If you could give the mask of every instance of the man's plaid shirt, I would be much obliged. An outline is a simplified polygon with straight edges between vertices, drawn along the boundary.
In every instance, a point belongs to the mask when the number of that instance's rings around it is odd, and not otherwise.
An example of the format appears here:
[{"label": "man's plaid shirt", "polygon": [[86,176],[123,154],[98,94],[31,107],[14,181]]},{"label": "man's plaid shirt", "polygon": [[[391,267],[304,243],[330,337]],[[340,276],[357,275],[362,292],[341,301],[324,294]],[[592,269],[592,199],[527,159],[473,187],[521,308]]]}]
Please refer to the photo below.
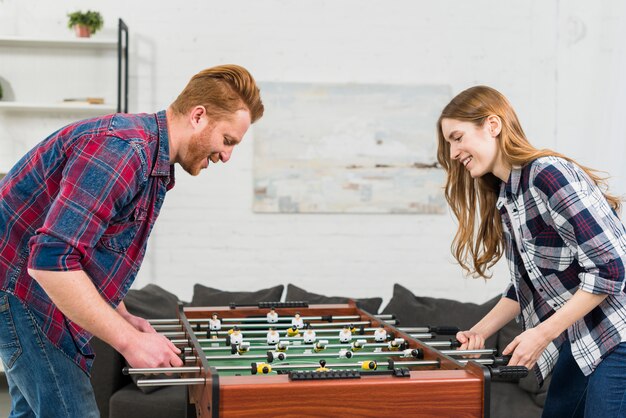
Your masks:
[{"label": "man's plaid shirt", "polygon": [[508,182],[502,183],[497,204],[503,224],[506,256],[511,274],[511,282],[503,295],[519,302],[524,329],[531,328],[546,320],[569,300],[578,289],[595,294],[609,294],[607,298],[587,315],[576,322],[548,346],[538,361],[535,371],[540,381],[551,371],[558,357],[558,350],[567,337],[570,341],[574,358],[585,375],[589,375],[606,355],[619,343],[626,340],[626,297],[624,293],[626,248],[626,231],[623,224],[607,202],[600,189],[580,167],[564,159],[555,157],[542,157],[521,168],[513,168]]},{"label": "man's plaid shirt", "polygon": [[55,132],[25,155],[0,182],[0,290],[13,294],[25,303],[48,339],[77,363],[83,370],[88,371],[93,360],[93,354],[88,344],[91,334],[67,318],[50,299],[41,286],[29,276],[27,269],[58,271],[83,270],[90,277],[103,299],[114,307],[118,305],[132,284],[145,254],[147,240],[158,215],[167,191],[174,186],[174,171],[169,162],[169,140],[165,110],[154,114],[118,114],[76,122]]}]

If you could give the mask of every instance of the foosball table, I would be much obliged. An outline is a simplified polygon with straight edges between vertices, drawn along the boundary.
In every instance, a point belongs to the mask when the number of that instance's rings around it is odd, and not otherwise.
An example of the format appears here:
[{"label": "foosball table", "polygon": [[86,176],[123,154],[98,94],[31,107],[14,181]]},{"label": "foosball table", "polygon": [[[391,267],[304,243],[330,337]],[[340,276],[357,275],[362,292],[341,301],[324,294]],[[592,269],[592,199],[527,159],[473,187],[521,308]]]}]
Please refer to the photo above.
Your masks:
[{"label": "foosball table", "polygon": [[138,386],[187,385],[190,405],[195,406],[195,416],[203,418],[229,417],[290,416],[361,416],[366,417],[393,416],[425,416],[489,417],[491,378],[518,379],[529,373],[525,367],[506,367],[507,360],[490,349],[467,351],[456,350],[458,344],[454,339],[446,341],[427,341],[437,334],[456,334],[457,329],[445,327],[398,328],[392,315],[372,315],[360,309],[353,303],[344,304],[310,305],[305,302],[263,302],[253,306],[234,305],[219,307],[179,307],[179,318],[171,320],[152,320],[153,326],[181,348],[184,366],[177,368],[143,369],[126,368],[124,373],[148,376],[137,381]]}]

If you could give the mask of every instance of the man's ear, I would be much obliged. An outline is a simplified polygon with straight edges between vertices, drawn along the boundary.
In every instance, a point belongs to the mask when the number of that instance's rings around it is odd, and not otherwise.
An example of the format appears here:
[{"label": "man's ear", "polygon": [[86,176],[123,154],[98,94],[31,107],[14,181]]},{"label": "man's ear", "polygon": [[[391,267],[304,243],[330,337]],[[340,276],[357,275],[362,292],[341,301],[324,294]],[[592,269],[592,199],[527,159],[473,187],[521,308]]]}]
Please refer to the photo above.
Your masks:
[{"label": "man's ear", "polygon": [[206,123],[206,118],[204,118],[207,112],[204,106],[198,105],[191,110],[189,114],[191,126],[195,129]]},{"label": "man's ear", "polygon": [[495,115],[492,115],[488,116],[485,123],[486,123],[488,129],[491,136],[496,137],[500,134],[502,127],[502,122],[499,116]]}]

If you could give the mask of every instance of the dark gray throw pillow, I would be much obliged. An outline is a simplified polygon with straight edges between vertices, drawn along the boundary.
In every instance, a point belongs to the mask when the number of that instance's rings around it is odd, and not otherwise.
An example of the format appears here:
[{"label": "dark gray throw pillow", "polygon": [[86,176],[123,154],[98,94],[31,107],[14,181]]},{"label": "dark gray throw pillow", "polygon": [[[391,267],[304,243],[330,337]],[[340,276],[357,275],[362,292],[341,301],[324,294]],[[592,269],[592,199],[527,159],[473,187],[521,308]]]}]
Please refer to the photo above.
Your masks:
[{"label": "dark gray throw pillow", "polygon": [[124,299],[124,303],[127,309],[131,314],[148,319],[157,319],[178,318],[178,304],[179,300],[177,296],[154,284],[149,284],[139,290],[131,289]]},{"label": "dark gray throw pillow", "polygon": [[251,292],[241,291],[243,292],[232,292],[224,291],[199,284],[195,284],[192,300],[190,306],[227,306],[231,303],[242,304],[256,304],[260,302],[277,302],[281,300],[282,295],[284,288],[283,284],[273,287]]},{"label": "dark gray throw pillow", "polygon": [[[460,302],[448,299],[416,296],[406,288],[395,283],[392,299],[382,312],[384,314],[394,314],[399,322],[399,327],[436,326],[446,326],[457,327],[461,330],[469,329],[491,310],[500,299],[499,295],[480,305]],[[495,348],[497,341],[497,333],[486,341],[486,348]],[[441,336],[437,339],[450,339],[450,336]]]},{"label": "dark gray throw pillow", "polygon": [[[324,304],[347,303],[349,298],[345,297],[327,296],[309,292],[292,284],[287,285],[286,301],[306,301],[311,304]],[[354,299],[358,307],[373,315],[377,314],[381,304],[382,304],[382,298],[378,297],[369,298]]]}]

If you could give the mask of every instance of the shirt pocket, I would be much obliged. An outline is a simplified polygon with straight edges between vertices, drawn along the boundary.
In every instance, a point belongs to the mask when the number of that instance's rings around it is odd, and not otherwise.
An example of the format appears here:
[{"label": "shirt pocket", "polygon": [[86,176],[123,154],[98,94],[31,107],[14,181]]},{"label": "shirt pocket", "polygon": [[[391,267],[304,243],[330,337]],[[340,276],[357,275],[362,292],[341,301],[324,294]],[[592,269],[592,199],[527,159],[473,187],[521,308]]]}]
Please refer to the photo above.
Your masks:
[{"label": "shirt pocket", "polygon": [[147,214],[147,210],[142,207],[137,207],[132,213],[130,217],[124,220],[110,224],[100,239],[101,244],[105,247],[113,251],[121,253],[126,252],[131,245],[135,238],[142,222],[146,220]]},{"label": "shirt pocket", "polygon": [[562,271],[571,265],[574,260],[574,255],[570,250],[556,230],[550,226],[546,226],[541,232],[537,234],[531,239],[522,239],[522,245],[524,249],[528,254],[530,260],[540,268],[544,274],[555,271]]}]

